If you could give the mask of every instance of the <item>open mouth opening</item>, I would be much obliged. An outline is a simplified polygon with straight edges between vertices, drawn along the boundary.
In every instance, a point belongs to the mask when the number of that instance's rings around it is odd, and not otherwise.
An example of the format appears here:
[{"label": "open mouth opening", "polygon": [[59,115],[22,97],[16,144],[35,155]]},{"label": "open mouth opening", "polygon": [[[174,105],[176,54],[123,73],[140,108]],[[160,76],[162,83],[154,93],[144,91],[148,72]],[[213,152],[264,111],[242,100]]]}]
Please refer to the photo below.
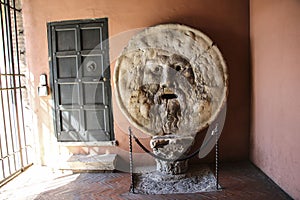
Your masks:
[{"label": "open mouth opening", "polygon": [[162,94],[161,97],[163,99],[168,99],[166,100],[172,99],[176,99],[178,96],[176,94],[172,93],[168,93],[166,94]]}]

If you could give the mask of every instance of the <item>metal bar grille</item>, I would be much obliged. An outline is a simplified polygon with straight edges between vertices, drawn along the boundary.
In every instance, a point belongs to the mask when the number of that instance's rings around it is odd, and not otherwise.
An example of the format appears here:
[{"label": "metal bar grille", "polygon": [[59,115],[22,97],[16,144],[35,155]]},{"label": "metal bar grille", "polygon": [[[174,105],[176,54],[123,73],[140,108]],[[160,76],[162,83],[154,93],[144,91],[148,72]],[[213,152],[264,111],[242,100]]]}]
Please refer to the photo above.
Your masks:
[{"label": "metal bar grille", "polygon": [[28,134],[26,134],[26,129],[24,119],[23,95],[26,91],[26,87],[24,84],[25,73],[21,73],[20,55],[19,46],[18,15],[21,14],[21,9],[16,8],[16,4],[15,0],[4,0],[0,2],[0,29],[1,27],[0,36],[0,113],[2,113],[0,116],[0,186],[22,171],[31,164],[29,156],[29,150],[31,147],[27,141]]}]

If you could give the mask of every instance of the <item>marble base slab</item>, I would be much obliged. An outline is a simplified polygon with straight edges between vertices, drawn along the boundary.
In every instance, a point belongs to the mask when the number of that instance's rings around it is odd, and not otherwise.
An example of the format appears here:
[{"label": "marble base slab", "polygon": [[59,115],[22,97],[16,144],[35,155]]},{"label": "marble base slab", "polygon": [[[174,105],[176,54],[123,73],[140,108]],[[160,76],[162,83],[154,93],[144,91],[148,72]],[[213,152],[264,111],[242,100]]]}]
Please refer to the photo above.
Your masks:
[{"label": "marble base slab", "polygon": [[216,184],[216,179],[214,175],[208,166],[199,166],[201,167],[194,168],[183,174],[171,175],[167,175],[157,171],[140,174],[135,174],[135,192],[141,194],[164,194],[187,193],[191,193],[206,192],[217,191]]}]

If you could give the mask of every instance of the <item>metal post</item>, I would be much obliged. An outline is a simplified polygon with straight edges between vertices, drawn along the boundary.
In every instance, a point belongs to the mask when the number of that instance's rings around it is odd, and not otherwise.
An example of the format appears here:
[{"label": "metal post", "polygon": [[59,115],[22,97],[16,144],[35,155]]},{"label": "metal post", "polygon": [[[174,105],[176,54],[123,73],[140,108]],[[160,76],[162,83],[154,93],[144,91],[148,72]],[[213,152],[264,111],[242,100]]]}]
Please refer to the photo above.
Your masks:
[{"label": "metal post", "polygon": [[216,141],[214,142],[216,142],[215,153],[215,169],[216,185],[216,189],[219,190],[219,149],[218,144],[219,146],[218,137],[218,132],[215,132]]},{"label": "metal post", "polygon": [[132,148],[132,134],[131,127],[128,128],[129,132],[129,155],[130,169],[131,183],[130,188],[130,192],[135,193],[134,188],[134,183],[133,168],[133,163]]}]

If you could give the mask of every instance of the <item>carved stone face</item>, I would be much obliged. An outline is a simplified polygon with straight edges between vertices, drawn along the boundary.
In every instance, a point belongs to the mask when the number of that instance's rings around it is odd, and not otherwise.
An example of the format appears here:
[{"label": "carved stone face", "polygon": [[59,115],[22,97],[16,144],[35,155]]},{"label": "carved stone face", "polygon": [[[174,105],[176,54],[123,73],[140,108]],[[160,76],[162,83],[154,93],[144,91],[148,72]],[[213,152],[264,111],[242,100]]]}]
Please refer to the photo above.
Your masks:
[{"label": "carved stone face", "polygon": [[[163,25],[150,28],[134,37],[118,59],[115,70],[115,83],[117,99],[121,109],[127,118],[138,128],[151,135],[161,135],[170,134],[189,135],[197,132],[209,124],[220,109],[225,100],[227,89],[227,82],[226,67],[218,50],[208,44],[205,47],[207,51],[201,49],[197,43],[197,39],[204,44],[209,41],[203,40],[202,33],[184,26],[174,25]],[[179,45],[184,49],[181,52]],[[213,54],[209,53],[214,50]],[[189,33],[193,30],[193,34]],[[215,61],[213,56],[216,56]]]},{"label": "carved stone face", "polygon": [[[180,103],[177,98],[178,98],[178,94],[175,93],[175,88],[179,88],[179,85],[183,83],[190,84],[190,89],[195,89],[195,79],[193,70],[191,66],[187,60],[179,55],[173,54],[169,56],[165,55],[156,55],[155,50],[151,50],[155,55],[152,54],[152,58],[146,60],[143,72],[142,81],[143,84],[141,88],[138,89],[142,91],[143,97],[142,104],[139,111],[144,118],[150,120],[153,118],[158,118],[162,119],[161,134],[169,134],[176,133],[178,129],[178,126],[182,116]],[[155,111],[154,105],[157,104],[160,112]]]}]

